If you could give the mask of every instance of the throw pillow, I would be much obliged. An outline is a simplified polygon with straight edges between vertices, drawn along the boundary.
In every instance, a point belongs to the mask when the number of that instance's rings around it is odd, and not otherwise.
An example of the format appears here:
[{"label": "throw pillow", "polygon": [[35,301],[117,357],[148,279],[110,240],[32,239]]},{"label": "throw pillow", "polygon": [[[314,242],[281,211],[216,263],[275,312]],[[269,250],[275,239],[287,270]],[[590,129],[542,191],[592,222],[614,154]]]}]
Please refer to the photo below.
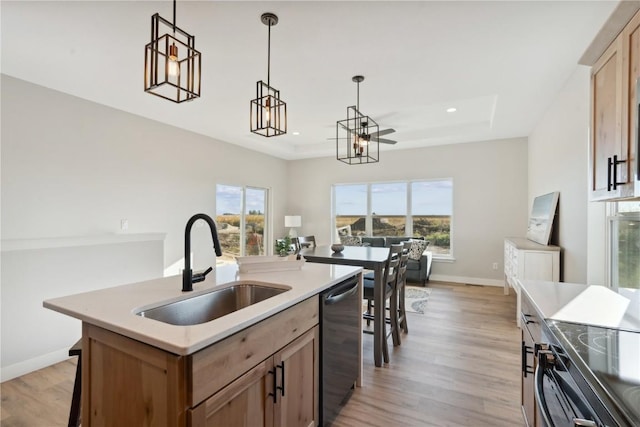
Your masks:
[{"label": "throw pillow", "polygon": [[409,251],[409,259],[416,260],[420,260],[421,257],[429,242],[424,240],[411,240],[411,247]]},{"label": "throw pillow", "polygon": [[340,236],[341,243],[346,246],[362,246],[362,242],[361,237],[357,236]]}]

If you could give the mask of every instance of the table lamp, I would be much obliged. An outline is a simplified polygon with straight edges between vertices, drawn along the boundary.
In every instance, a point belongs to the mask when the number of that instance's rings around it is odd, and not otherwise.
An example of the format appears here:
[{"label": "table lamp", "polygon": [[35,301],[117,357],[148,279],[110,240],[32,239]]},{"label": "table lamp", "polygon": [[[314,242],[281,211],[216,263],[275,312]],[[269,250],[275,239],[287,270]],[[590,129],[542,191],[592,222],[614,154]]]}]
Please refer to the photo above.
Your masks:
[{"label": "table lamp", "polygon": [[289,227],[290,228],[289,233],[289,237],[293,238],[297,237],[297,233],[295,229],[296,227],[300,227],[301,225],[301,216],[297,215],[292,215],[294,216],[285,216],[285,227]]}]

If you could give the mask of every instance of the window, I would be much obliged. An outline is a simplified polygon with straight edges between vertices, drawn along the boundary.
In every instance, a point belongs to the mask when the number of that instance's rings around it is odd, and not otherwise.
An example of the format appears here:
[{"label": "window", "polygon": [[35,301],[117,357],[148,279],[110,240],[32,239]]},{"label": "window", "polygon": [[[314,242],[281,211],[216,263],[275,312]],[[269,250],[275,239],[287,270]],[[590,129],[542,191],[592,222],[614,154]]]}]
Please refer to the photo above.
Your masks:
[{"label": "window", "polygon": [[336,227],[351,226],[351,234],[357,236],[366,235],[367,201],[368,194],[367,185],[341,185],[339,186],[334,186],[334,191]]},{"label": "window", "polygon": [[267,204],[268,190],[263,188],[233,186],[218,184],[216,188],[216,222],[218,226],[218,234],[223,253],[222,259],[223,263],[235,263],[235,256],[252,255],[264,255],[266,251],[266,245],[265,230],[267,222]]},{"label": "window", "polygon": [[616,202],[613,207],[614,211],[612,216],[609,217],[610,224],[611,252],[611,283],[613,287],[632,288],[640,288],[640,244],[640,202]]},{"label": "window", "polygon": [[352,235],[365,236],[406,236],[423,237],[430,242],[429,249],[436,256],[451,256],[451,229],[453,198],[453,179],[441,179],[437,180],[359,184],[341,184],[333,186],[335,226],[340,227],[350,226]]},{"label": "window", "polygon": [[453,202],[453,185],[452,180],[439,180],[437,181],[429,181],[413,182],[411,186],[412,202],[412,225],[413,235],[424,236],[426,240],[431,241],[429,246],[434,254],[450,254],[451,219]]},{"label": "window", "polygon": [[371,184],[372,218],[372,236],[406,236],[407,210],[407,183],[379,183],[377,184]]}]

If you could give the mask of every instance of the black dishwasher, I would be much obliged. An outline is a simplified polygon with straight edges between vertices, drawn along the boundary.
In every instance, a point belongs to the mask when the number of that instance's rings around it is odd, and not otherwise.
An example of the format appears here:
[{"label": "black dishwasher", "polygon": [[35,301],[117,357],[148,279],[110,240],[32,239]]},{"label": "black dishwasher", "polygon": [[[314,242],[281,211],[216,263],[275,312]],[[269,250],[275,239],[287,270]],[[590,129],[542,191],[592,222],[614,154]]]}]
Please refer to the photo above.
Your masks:
[{"label": "black dishwasher", "polygon": [[359,340],[361,332],[362,301],[359,297],[357,275],[332,287],[320,295],[320,309],[321,319],[320,338],[321,346],[320,367],[321,389],[320,393],[321,425],[326,426],[330,425],[350,396],[359,374]]}]

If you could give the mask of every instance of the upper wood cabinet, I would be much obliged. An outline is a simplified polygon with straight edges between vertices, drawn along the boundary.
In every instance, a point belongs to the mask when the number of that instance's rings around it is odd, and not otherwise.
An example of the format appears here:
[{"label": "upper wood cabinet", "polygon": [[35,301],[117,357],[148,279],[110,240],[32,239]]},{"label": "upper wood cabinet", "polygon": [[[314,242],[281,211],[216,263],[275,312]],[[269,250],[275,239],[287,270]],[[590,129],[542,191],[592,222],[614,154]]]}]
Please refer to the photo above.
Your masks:
[{"label": "upper wood cabinet", "polygon": [[637,122],[638,108],[636,97],[636,81],[640,76],[640,11],[635,15],[592,67],[591,90],[591,128],[590,151],[590,199],[604,201],[627,199],[640,196],[640,178],[636,158],[638,150]]}]

